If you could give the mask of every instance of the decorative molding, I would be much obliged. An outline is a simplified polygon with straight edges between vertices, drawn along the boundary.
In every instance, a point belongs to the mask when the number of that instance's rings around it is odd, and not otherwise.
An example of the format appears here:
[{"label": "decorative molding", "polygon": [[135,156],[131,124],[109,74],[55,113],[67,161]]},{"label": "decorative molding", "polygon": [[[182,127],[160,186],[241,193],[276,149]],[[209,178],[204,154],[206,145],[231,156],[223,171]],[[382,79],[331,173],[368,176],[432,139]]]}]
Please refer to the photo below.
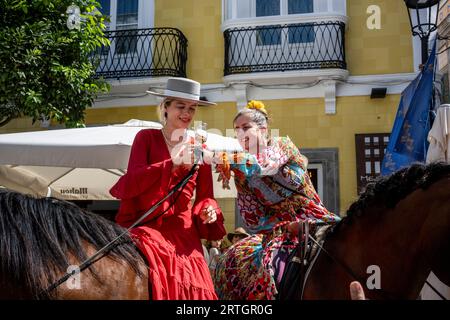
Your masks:
[{"label": "decorative molding", "polygon": [[395,74],[387,74],[371,75],[349,76],[348,79],[348,83],[355,84],[364,84],[377,83],[382,84],[391,85],[395,83],[406,81],[408,82],[414,80],[418,73],[399,73]]},{"label": "decorative molding", "polygon": [[[319,78],[306,84],[299,82],[291,84],[276,84],[267,77],[260,85],[251,81],[238,81],[226,83],[218,83],[202,84],[201,96],[205,96],[211,102],[238,102],[238,106],[245,106],[246,102],[251,99],[266,100],[321,98],[325,96],[325,87],[322,83],[328,81],[317,82]],[[111,84],[111,94],[99,96],[95,103],[94,108],[106,108],[155,105],[160,101],[150,95],[145,95],[146,90],[150,89],[164,88],[167,78],[149,78],[114,80],[107,81]],[[400,94],[418,74],[414,73],[403,73],[401,74],[393,74],[350,76],[343,80],[327,79],[335,82],[336,97],[360,96],[370,96],[372,87],[387,87],[387,95]]]},{"label": "decorative molding", "polygon": [[92,108],[94,109],[117,108],[140,107],[154,106],[159,104],[160,100],[148,94],[143,97],[141,96],[112,96],[100,98],[96,100]]},{"label": "decorative molding", "polygon": [[348,78],[349,73],[347,70],[339,69],[312,69],[308,70],[281,71],[275,72],[262,72],[242,74],[237,74],[225,76],[222,78],[225,85],[233,84],[239,82],[244,82],[259,85],[281,85],[305,83],[309,83],[321,80],[344,80]]},{"label": "decorative molding", "polygon": [[99,95],[94,104],[93,108],[129,107],[155,105],[159,104],[160,99],[145,92],[148,90],[163,90],[169,77],[157,77],[153,78],[147,77],[142,78],[133,78],[114,80],[108,79],[107,81],[110,85],[110,92],[107,94]]},{"label": "decorative molding", "polygon": [[325,109],[325,113],[328,114],[336,114],[336,81],[330,81],[328,80],[323,82],[324,89]]},{"label": "decorative molding", "polygon": [[154,89],[159,89],[157,88],[163,89],[167,81],[170,77],[141,77],[139,78],[122,78],[117,80],[109,79],[107,81],[111,87],[111,93],[128,93],[139,92],[139,88],[142,87],[143,89],[142,93],[145,93],[145,90]]}]

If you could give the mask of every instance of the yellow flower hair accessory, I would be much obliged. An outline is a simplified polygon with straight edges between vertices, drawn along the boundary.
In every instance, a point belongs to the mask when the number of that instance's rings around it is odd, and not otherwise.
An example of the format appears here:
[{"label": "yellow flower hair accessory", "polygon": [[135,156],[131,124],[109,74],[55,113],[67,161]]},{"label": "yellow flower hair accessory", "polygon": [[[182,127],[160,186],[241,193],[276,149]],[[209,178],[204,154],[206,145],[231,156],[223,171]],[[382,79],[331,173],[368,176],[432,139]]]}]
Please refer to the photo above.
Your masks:
[{"label": "yellow flower hair accessory", "polygon": [[267,116],[267,109],[266,111],[265,106],[261,101],[251,100],[252,101],[248,102],[247,107],[249,109],[254,109],[258,110],[263,113],[263,114]]}]

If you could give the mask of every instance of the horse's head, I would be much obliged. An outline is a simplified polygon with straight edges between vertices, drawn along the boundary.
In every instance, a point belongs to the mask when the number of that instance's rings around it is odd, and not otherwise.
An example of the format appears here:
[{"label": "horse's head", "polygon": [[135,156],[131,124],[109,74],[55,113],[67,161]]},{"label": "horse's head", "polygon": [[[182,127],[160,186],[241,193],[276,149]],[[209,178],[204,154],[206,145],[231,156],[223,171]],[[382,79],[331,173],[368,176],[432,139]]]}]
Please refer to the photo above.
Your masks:
[{"label": "horse's head", "polygon": [[[79,265],[95,252],[108,244],[122,234],[125,230],[112,222],[92,213],[83,210],[72,203],[52,198],[44,198],[38,199],[15,192],[0,189],[0,299],[62,298],[56,292],[64,286],[50,292],[46,289],[68,271],[70,267]],[[125,234],[107,253],[107,257],[100,259],[94,267],[83,273],[83,282],[84,288],[77,297],[87,299],[94,297],[98,299],[111,298],[118,298],[122,291],[133,295],[134,291],[128,288],[122,272],[120,279],[117,275],[122,271],[129,270],[133,271],[130,277],[134,281],[136,274],[140,275],[143,262],[129,235]],[[117,283],[123,284],[123,288],[117,288]],[[107,288],[108,283],[117,289]]]},{"label": "horse's head", "polygon": [[[363,284],[368,283],[366,290],[370,299],[396,298],[401,299],[416,299],[430,272],[433,271],[440,280],[450,286],[450,260],[448,256],[450,249],[450,165],[442,164],[433,164],[429,165],[414,165],[399,171],[388,177],[383,177],[375,183],[368,186],[366,190],[350,208],[346,216],[334,229],[326,241],[326,249],[356,275]],[[323,254],[316,267],[317,277],[311,273],[311,289],[307,293],[310,298],[344,299],[349,297],[346,288],[355,278],[345,268]]]}]

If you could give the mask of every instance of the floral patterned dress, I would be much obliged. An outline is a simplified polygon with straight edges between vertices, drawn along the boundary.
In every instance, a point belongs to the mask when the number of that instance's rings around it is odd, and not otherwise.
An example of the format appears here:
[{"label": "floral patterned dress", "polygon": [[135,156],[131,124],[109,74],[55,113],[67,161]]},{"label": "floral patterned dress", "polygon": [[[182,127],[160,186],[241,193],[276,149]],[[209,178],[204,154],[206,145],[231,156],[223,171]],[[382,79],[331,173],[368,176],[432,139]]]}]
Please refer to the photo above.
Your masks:
[{"label": "floral patterned dress", "polygon": [[[288,255],[298,241],[295,237],[283,231],[283,226],[291,222],[306,220],[334,223],[341,219],[327,210],[321,201],[313,185],[307,172],[307,160],[288,137],[278,137],[272,139],[267,148],[257,156],[246,153],[235,154],[233,161],[229,165],[234,174],[235,183],[238,191],[238,206],[242,218],[248,230],[255,234],[240,241],[231,247],[223,254],[217,265],[213,279],[219,299],[242,300],[265,299],[271,300],[276,298],[277,291],[275,277],[275,270],[273,260],[277,251],[286,250]],[[217,170],[222,173],[222,178],[226,176],[223,172],[224,165],[218,165]]]}]

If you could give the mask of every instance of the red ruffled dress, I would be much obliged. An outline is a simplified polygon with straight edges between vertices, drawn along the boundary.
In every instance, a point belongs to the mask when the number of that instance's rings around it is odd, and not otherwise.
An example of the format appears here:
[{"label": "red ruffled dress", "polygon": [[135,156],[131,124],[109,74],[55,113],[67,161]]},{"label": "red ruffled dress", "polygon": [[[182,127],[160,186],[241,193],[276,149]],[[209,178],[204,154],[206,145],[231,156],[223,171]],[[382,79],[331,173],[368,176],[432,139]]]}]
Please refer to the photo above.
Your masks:
[{"label": "red ruffled dress", "polygon": [[[174,300],[206,300],[217,299],[208,267],[204,258],[200,239],[215,240],[222,239],[226,233],[223,223],[223,215],[213,196],[212,171],[209,165],[203,163],[181,192],[177,192],[142,222],[141,226],[134,228],[131,232],[138,247],[148,259],[149,267],[149,285],[152,291],[152,298],[159,300],[165,299]],[[129,227],[151,207],[167,194],[188,173],[189,169],[179,169],[172,172],[173,164],[161,130],[153,129],[144,129],[137,134],[133,143],[127,171],[111,189],[110,193],[121,201],[119,212],[116,217],[116,222],[123,227]],[[199,216],[201,210],[211,205],[217,210],[217,222],[205,225]],[[196,198],[193,206],[191,201],[195,188]],[[152,219],[165,211],[159,218]]]}]

